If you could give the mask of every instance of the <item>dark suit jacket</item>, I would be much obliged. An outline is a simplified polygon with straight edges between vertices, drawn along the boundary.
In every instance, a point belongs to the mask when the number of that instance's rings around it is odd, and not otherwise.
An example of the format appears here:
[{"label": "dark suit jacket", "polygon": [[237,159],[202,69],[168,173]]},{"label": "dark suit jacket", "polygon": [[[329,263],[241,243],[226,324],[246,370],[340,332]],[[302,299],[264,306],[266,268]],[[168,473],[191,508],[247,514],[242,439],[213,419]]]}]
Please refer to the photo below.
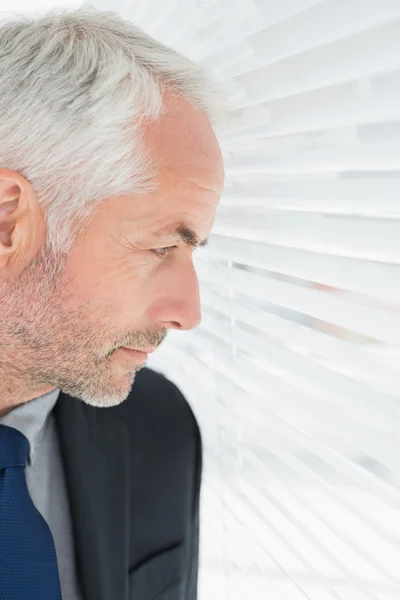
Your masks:
[{"label": "dark suit jacket", "polygon": [[54,411],[65,472],[75,543],[76,565],[84,600],[197,600],[197,586],[199,538],[199,501],[202,465],[201,437],[196,420],[183,395],[174,384],[161,374],[144,367],[137,375],[128,398],[117,407],[97,408],[61,392]]}]

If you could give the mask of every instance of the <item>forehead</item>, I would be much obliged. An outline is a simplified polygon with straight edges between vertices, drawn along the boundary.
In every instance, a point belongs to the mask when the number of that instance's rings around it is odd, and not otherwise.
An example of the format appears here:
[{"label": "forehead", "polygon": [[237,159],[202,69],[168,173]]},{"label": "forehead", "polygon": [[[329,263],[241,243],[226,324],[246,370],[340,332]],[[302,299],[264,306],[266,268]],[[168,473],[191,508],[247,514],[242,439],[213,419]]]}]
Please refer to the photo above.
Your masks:
[{"label": "forehead", "polygon": [[166,97],[162,113],[156,122],[147,123],[143,127],[144,142],[155,163],[157,182],[157,188],[152,193],[114,198],[113,206],[120,227],[124,234],[142,239],[161,230],[168,230],[183,222],[196,233],[199,240],[205,239],[211,230],[224,184],[224,172],[222,154],[216,137],[205,114],[179,99]]},{"label": "forehead", "polygon": [[155,231],[183,222],[195,230],[201,240],[205,238],[212,226],[216,209],[222,192],[224,181],[224,172],[222,155],[218,142],[206,115],[182,100],[168,98],[164,106],[162,113],[158,120],[144,127],[144,141],[155,163],[157,175],[157,189],[147,196],[137,196],[134,204],[129,207],[138,226],[146,230]]},{"label": "forehead", "polygon": [[135,236],[141,239],[164,236],[173,238],[173,231],[183,225],[192,230],[193,235],[186,232],[186,238],[201,241],[205,239],[211,231],[220,196],[219,184],[209,175],[202,173],[194,177],[194,169],[191,177],[170,173],[163,180],[155,191],[147,195],[138,194],[131,197],[121,197],[113,204],[119,216],[120,225],[124,232]]},{"label": "forehead", "polygon": [[223,158],[220,147],[214,132],[205,113],[195,108],[181,98],[165,94],[161,113],[155,122],[146,123],[143,127],[144,141],[157,166],[160,186],[167,178],[182,177],[187,181],[211,189],[220,194],[222,190],[224,178]]}]

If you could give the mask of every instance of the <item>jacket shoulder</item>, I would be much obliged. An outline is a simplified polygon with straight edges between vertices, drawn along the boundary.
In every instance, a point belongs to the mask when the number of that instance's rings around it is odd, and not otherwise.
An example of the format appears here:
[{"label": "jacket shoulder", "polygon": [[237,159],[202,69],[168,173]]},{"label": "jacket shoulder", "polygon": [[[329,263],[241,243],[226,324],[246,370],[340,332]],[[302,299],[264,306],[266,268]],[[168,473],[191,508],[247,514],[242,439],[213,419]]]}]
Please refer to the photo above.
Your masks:
[{"label": "jacket shoulder", "polygon": [[130,448],[130,514],[135,515],[134,528],[131,534],[130,562],[131,568],[178,544],[185,544],[184,552],[191,557],[192,545],[196,545],[198,510],[202,469],[202,442],[199,427],[187,400],[177,386],[163,375],[149,368],[145,368],[138,372],[128,398],[118,406],[109,409],[123,421],[129,432]]},{"label": "jacket shoulder", "polygon": [[163,374],[150,368],[146,367],[137,372],[129,397],[118,406],[111,409],[117,417],[123,419],[130,429],[138,434],[138,428],[143,427],[158,439],[163,440],[167,436],[177,438],[186,438],[186,442],[195,440],[198,444],[200,435],[199,428],[196,418],[186,398],[177,386]]}]

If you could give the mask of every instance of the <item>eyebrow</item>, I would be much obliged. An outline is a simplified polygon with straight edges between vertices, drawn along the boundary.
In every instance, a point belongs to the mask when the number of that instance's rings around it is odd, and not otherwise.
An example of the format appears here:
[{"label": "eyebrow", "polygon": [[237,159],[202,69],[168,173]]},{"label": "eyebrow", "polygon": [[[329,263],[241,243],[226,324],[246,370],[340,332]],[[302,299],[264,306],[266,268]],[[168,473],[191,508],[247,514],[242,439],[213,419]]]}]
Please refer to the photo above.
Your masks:
[{"label": "eyebrow", "polygon": [[190,227],[184,223],[180,223],[177,225],[166,227],[154,232],[153,235],[159,237],[173,236],[177,236],[187,245],[191,248],[194,249],[198,247],[206,247],[209,241],[209,237],[200,242],[200,239],[194,230]]}]

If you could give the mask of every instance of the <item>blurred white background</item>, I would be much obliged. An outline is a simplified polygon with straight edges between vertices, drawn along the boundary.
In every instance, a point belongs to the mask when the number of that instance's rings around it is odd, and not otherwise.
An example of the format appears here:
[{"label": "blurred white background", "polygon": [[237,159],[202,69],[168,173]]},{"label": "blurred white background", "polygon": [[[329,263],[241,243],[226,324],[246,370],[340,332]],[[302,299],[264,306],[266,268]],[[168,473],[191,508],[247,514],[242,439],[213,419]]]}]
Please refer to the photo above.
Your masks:
[{"label": "blurred white background", "polygon": [[[114,10],[160,40],[205,65],[231,92],[236,108],[236,121],[221,141],[226,167],[226,186],[209,246],[194,253],[203,304],[203,324],[192,332],[173,332],[147,365],[165,374],[179,386],[190,402],[203,430],[204,462],[199,600],[393,600],[400,597],[400,299],[400,1],[394,0],[105,0],[89,2],[100,10]],[[35,11],[55,6],[78,6],[83,2],[35,2]],[[0,2],[0,9],[27,12],[26,2]]]}]

